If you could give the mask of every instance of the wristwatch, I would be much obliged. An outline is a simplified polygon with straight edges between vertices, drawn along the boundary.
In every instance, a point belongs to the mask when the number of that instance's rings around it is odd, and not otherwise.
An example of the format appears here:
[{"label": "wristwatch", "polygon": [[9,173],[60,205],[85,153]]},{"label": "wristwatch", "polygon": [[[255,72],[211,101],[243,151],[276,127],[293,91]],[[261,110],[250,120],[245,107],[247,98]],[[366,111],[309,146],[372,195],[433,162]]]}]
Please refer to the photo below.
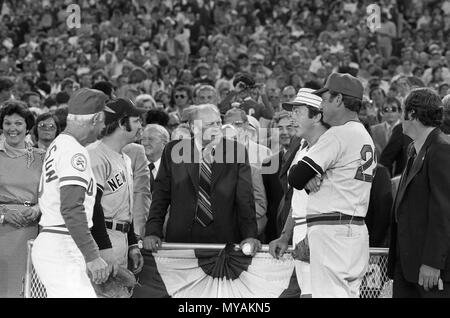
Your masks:
[{"label": "wristwatch", "polygon": [[0,224],[4,224],[5,214],[0,214]]}]

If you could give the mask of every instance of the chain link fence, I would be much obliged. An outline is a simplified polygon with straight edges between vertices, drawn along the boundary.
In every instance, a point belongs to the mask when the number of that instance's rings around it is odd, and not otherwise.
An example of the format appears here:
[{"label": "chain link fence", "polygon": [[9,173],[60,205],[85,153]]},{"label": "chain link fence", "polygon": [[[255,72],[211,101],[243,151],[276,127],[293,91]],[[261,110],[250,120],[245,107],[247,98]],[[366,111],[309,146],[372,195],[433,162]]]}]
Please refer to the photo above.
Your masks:
[{"label": "chain link fence", "polygon": [[[360,298],[392,298],[392,282],[387,276],[387,265],[388,249],[383,249],[379,248],[375,249],[371,248],[370,251],[369,267],[361,285],[360,292]],[[45,288],[38,278],[31,261],[31,251],[33,242],[31,239],[28,243],[27,270],[24,282],[24,298],[46,298],[47,294]]]}]

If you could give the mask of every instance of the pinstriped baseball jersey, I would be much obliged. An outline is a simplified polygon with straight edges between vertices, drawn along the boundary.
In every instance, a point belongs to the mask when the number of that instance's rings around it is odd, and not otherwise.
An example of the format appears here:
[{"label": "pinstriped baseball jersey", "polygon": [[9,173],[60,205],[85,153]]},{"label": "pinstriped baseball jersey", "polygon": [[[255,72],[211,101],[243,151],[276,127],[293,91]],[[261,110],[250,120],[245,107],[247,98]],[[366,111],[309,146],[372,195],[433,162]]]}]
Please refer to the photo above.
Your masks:
[{"label": "pinstriped baseball jersey", "polygon": [[92,167],[97,185],[103,192],[101,203],[103,210],[105,219],[113,219],[117,221],[132,222],[133,194],[133,175],[131,165],[131,160],[126,154],[117,152],[111,149],[101,141],[97,141],[87,147],[92,164]]},{"label": "pinstriped baseball jersey", "polygon": [[315,193],[310,193],[307,208],[307,215],[336,212],[340,212],[349,215],[364,217],[367,212],[374,170],[376,166],[373,140],[360,122],[350,121],[343,125],[334,126],[327,130],[311,148],[302,160],[324,178],[319,191]]},{"label": "pinstriped baseball jersey", "polygon": [[95,201],[96,192],[95,181],[88,152],[73,136],[62,133],[56,138],[48,148],[44,162],[39,188],[39,204],[42,214],[39,224],[42,226],[64,225],[65,223],[60,211],[61,207],[60,196],[60,188],[64,186],[71,185],[81,186],[86,189],[85,199],[83,203],[89,228],[93,226],[92,218]]}]

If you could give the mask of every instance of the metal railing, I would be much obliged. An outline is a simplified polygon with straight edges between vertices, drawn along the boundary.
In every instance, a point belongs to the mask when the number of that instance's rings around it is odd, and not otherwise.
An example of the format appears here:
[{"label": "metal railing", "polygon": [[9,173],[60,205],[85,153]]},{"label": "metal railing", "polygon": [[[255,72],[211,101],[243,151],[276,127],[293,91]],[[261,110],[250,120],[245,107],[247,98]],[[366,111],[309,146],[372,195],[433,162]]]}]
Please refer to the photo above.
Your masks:
[{"label": "metal railing", "polygon": [[[387,298],[391,297],[392,282],[387,278],[387,262],[388,248],[370,248],[369,268],[363,280],[360,290],[360,298]],[[33,243],[32,239],[28,243],[28,249],[26,271],[24,283],[24,298],[47,298],[45,288],[39,279],[32,264],[31,253]],[[161,249],[166,250],[206,249],[211,250],[220,250],[224,248],[226,244],[205,244],[171,243],[162,243]],[[261,249],[257,255],[268,255],[269,245],[262,245]],[[291,246],[286,253],[291,253],[293,249]],[[239,249],[238,244],[235,249]]]}]

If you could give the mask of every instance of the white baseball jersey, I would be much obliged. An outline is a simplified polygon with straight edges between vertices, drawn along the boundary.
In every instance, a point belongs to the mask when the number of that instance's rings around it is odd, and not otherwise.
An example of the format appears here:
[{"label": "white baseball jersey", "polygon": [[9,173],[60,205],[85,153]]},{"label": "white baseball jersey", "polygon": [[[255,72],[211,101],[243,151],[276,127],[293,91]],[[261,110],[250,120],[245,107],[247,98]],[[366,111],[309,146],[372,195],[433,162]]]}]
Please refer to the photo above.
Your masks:
[{"label": "white baseball jersey", "polygon": [[339,212],[349,215],[365,217],[368,207],[372,181],[376,165],[375,158],[375,149],[373,141],[363,125],[359,122],[350,121],[343,125],[334,126],[327,130],[309,150],[307,154],[302,160],[319,174],[325,175],[319,191],[310,194],[307,207],[307,215],[326,213]]},{"label": "white baseball jersey", "polygon": [[64,225],[65,223],[61,214],[60,187],[71,185],[81,186],[86,189],[85,198],[83,204],[89,228],[93,227],[92,217],[96,194],[95,182],[88,153],[86,149],[72,136],[62,133],[52,142],[47,151],[43,166],[39,189],[39,204],[42,214],[39,224],[42,226],[49,226]]},{"label": "white baseball jersey", "polygon": [[97,141],[87,147],[92,163],[92,167],[97,184],[103,191],[101,202],[105,219],[113,219],[117,221],[132,222],[133,194],[133,176],[131,164],[131,160],[125,153],[119,153],[111,149],[101,141]]},{"label": "white baseball jersey", "polygon": [[[308,199],[308,195],[304,189],[303,190],[293,189],[293,193],[291,201],[292,214],[295,224],[293,239],[294,245],[302,240],[303,240],[306,235],[307,230],[306,221],[306,212]],[[291,167],[298,163],[308,152],[308,147],[304,147],[305,140],[302,140],[300,147],[295,156],[292,162]]]}]

